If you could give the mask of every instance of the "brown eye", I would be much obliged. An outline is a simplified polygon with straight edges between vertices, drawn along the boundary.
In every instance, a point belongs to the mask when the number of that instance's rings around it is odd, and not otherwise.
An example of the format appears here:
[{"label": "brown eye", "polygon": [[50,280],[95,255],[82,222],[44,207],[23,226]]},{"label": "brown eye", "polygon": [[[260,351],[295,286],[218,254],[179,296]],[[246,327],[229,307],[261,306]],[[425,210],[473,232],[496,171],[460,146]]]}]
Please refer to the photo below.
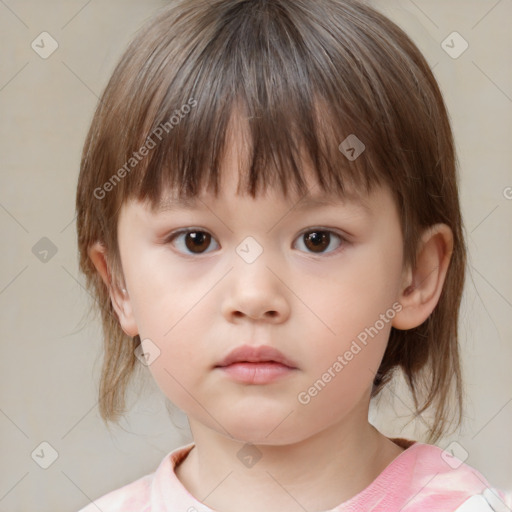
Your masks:
[{"label": "brown eye", "polygon": [[330,237],[328,233],[315,231],[316,232],[311,232],[305,235],[305,243],[308,248],[314,252],[323,252],[328,246],[330,241]]},{"label": "brown eye", "polygon": [[189,230],[176,233],[170,238],[169,242],[178,247],[181,253],[182,252],[190,254],[202,254],[208,252],[207,250],[213,239],[209,233],[198,230]]},{"label": "brown eye", "polygon": [[307,252],[319,254],[326,252],[329,253],[336,249],[336,247],[327,250],[332,243],[333,236],[334,234],[334,239],[339,239],[338,248],[343,240],[341,236],[327,230],[311,230],[303,234],[299,240],[303,243],[306,248]]},{"label": "brown eye", "polygon": [[191,232],[186,235],[186,240],[185,245],[186,243],[187,248],[193,252],[201,253],[205,249],[207,249],[211,239],[210,235],[204,232]]}]

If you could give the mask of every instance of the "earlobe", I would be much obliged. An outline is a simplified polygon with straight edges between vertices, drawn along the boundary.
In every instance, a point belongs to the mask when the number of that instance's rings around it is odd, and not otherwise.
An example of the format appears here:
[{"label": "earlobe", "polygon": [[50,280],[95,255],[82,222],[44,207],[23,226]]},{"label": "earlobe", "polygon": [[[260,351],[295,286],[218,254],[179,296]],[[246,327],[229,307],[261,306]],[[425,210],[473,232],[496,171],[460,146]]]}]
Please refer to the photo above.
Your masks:
[{"label": "earlobe", "polygon": [[420,325],[428,318],[438,303],[444,284],[453,248],[453,235],[451,229],[445,224],[437,224],[428,228],[423,234],[420,241],[417,255],[415,269],[410,269],[405,273],[402,288],[399,298],[402,309],[395,317],[392,324],[396,329],[404,330],[411,329]]},{"label": "earlobe", "polygon": [[138,334],[138,330],[133,313],[132,308],[131,301],[129,296],[127,290],[117,285],[114,281],[108,265],[107,254],[105,246],[99,242],[95,242],[88,250],[88,255],[102,279],[109,292],[110,298],[114,309],[118,317],[122,329],[128,336],[133,337]]}]

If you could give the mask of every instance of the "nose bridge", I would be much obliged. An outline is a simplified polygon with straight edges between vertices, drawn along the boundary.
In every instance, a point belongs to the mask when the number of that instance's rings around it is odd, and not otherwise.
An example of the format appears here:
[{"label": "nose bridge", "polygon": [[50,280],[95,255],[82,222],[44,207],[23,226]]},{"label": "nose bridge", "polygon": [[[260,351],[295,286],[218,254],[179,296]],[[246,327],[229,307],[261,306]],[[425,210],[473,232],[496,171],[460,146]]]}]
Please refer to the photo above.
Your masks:
[{"label": "nose bridge", "polygon": [[261,243],[252,236],[247,236],[236,248],[236,254],[234,260],[233,269],[225,303],[224,314],[239,316],[244,315],[254,318],[285,318],[289,312],[289,307],[283,284],[278,278],[274,269],[280,266],[271,248],[264,245],[265,241]]},{"label": "nose bridge", "polygon": [[261,293],[265,293],[268,287],[275,288],[275,286],[272,282],[272,274],[268,268],[276,264],[275,259],[269,246],[263,241],[261,243],[252,236],[247,236],[236,248],[236,256],[234,259],[235,284],[241,286],[243,292],[245,287],[247,294]]}]

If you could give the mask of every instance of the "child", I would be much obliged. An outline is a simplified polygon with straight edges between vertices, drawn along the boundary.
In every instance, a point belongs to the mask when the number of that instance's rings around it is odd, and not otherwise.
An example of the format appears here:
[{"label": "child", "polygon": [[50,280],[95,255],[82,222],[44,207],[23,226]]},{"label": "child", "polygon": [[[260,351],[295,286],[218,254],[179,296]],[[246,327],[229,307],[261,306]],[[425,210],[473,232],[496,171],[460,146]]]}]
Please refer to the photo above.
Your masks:
[{"label": "child", "polygon": [[368,422],[369,404],[400,368],[407,380],[419,414],[431,411],[430,442],[436,441],[454,421],[460,425],[462,394],[457,327],[466,256],[462,232],[452,134],[441,94],[427,63],[411,40],[393,23],[368,6],[352,0],[184,0],[171,5],[145,26],[122,57],[100,101],[84,149],[77,195],[79,262],[101,308],[105,340],[105,357],[100,388],[100,409],[103,419],[116,421],[124,409],[124,391],[136,365],[145,364],[166,396],[187,414],[194,442],[167,454],[155,472],[89,503],[82,511],[248,512],[278,511],[503,511],[512,505],[512,498],[490,486],[476,470],[434,445],[384,436]]}]

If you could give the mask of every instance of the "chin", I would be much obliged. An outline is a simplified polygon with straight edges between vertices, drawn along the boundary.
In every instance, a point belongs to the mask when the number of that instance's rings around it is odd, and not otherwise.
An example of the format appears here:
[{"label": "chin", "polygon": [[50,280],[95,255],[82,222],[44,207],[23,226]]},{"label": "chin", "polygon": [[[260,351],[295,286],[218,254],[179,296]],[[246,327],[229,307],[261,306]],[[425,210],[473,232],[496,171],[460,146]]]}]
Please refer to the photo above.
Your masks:
[{"label": "chin", "polygon": [[261,445],[272,445],[276,446],[293,444],[303,440],[308,436],[300,429],[298,429],[295,421],[287,422],[292,419],[293,413],[285,421],[286,414],[282,414],[278,417],[266,417],[262,414],[255,418],[239,417],[230,422],[225,422],[225,427],[234,438],[240,442]]}]

